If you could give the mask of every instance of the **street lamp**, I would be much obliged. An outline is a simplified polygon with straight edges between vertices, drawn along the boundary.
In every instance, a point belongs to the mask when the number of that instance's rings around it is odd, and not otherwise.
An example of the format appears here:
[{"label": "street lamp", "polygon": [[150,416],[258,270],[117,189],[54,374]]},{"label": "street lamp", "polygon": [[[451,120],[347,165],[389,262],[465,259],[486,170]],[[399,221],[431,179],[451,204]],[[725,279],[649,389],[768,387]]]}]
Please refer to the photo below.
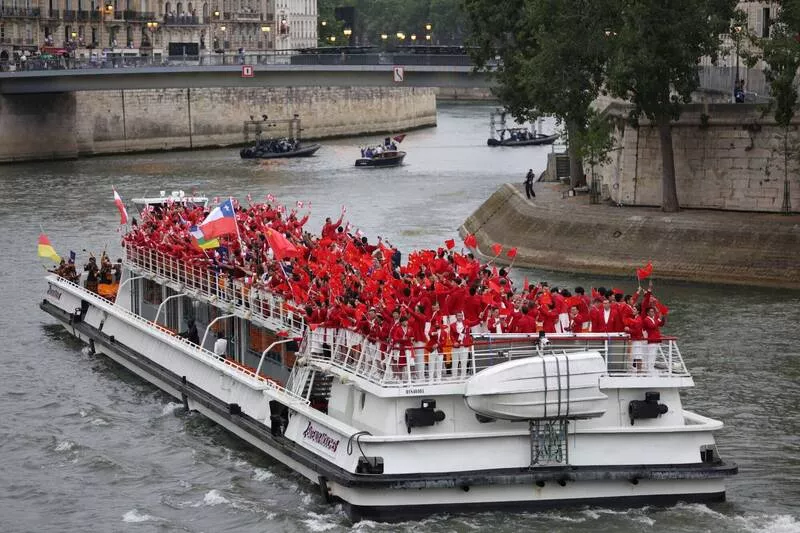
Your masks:
[{"label": "street lamp", "polygon": [[412,41],[416,41],[417,37],[417,35],[416,34],[412,34],[410,37]]},{"label": "street lamp", "polygon": [[151,35],[151,46],[155,47],[156,42],[155,41],[155,33],[158,29],[159,25],[159,22],[155,21],[148,21],[146,24],[147,28],[149,31]]},{"label": "street lamp", "polygon": [[398,32],[397,31],[396,36],[400,41],[403,41],[405,38],[405,34],[402,32]]},{"label": "street lamp", "polygon": [[327,21],[323,20],[322,22],[321,20],[321,26],[326,27],[327,25]]},{"label": "street lamp", "polygon": [[346,28],[343,30],[343,34],[347,37],[349,38],[352,34],[352,29],[348,28]]},{"label": "street lamp", "polygon": [[744,95],[740,81],[739,60],[740,33],[742,30],[742,26],[737,24],[733,26],[734,38],[736,48],[736,60],[734,86],[734,103],[739,103],[744,102]]},{"label": "street lamp", "polygon": [[427,33],[425,37],[426,41],[430,41],[431,40],[431,36],[432,35],[428,34]]},{"label": "street lamp", "polygon": [[388,39],[388,35],[386,33],[382,33],[381,36],[380,36],[383,41],[386,41]]},{"label": "street lamp", "polygon": [[426,31],[430,32],[432,28],[432,27],[431,23],[426,23],[425,26]]},{"label": "street lamp", "polygon": [[336,37],[337,36],[333,35],[329,37],[329,39],[331,43],[335,43],[336,39]]},{"label": "street lamp", "polygon": [[261,30],[264,37],[265,49],[269,49],[269,36],[271,31],[271,27],[268,25],[263,25],[265,26],[261,26]]}]

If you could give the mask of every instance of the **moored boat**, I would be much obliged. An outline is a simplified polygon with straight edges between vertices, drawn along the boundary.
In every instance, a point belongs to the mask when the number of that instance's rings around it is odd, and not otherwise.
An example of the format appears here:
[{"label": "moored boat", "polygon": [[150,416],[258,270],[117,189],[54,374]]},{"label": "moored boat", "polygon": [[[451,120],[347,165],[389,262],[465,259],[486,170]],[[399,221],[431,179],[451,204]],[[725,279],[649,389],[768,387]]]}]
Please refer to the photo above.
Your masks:
[{"label": "moored boat", "polygon": [[527,146],[548,145],[552,144],[559,138],[558,134],[547,135],[535,133],[531,133],[525,130],[526,134],[514,135],[514,131],[506,130],[502,133],[510,132],[507,139],[503,134],[499,139],[492,137],[487,140],[487,146],[505,146],[509,147],[520,146]]},{"label": "moored boat", "polygon": [[241,159],[272,159],[287,158],[308,157],[312,156],[320,149],[321,145],[319,144],[302,145],[299,143],[293,143],[286,147],[285,151],[272,151],[271,143],[263,142],[250,147],[242,148],[240,152]]},{"label": "moored boat", "polygon": [[[389,344],[376,342],[362,328],[313,320],[301,308],[297,287],[281,287],[280,279],[261,283],[244,275],[227,274],[206,261],[188,261],[180,251],[168,253],[133,236],[126,238],[121,280],[114,303],[71,280],[50,273],[41,307],[95,353],[106,355],[318,485],[324,501],[341,501],[352,518],[402,519],[431,513],[515,508],[532,509],[571,505],[636,505],[725,499],[724,480],[738,469],[719,457],[713,435],[723,423],[684,409],[679,391],[695,385],[673,337],[651,344],[652,364],[637,369],[631,362],[637,348],[627,333],[476,334],[473,343],[456,353],[453,343],[442,348],[453,367],[400,376],[397,350]],[[354,241],[339,253],[354,269],[373,256],[358,250]],[[338,246],[324,231],[313,256],[323,262]],[[270,249],[280,256],[291,253],[290,247],[267,232]],[[372,278],[394,279],[372,262],[363,266]],[[194,341],[179,334],[191,320],[200,333]],[[231,223],[222,207],[215,225]],[[147,215],[178,219],[173,212]],[[266,212],[267,206],[255,205],[250,213]],[[274,264],[267,264],[270,275],[280,276]],[[337,289],[331,280],[326,291]]]}]

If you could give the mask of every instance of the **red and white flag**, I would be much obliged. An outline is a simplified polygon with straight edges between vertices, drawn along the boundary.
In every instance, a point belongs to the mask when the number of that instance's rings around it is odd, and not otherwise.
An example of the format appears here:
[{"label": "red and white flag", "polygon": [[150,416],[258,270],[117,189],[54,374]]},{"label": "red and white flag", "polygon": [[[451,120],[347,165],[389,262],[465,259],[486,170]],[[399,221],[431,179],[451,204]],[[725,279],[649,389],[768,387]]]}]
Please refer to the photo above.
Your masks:
[{"label": "red and white flag", "polygon": [[268,203],[273,203],[275,200],[275,196],[270,193],[266,195],[266,199]]},{"label": "red and white flag", "polygon": [[120,224],[124,225],[128,223],[128,215],[124,204],[121,198],[115,189],[113,189],[114,197],[114,202],[118,209],[120,214]]},{"label": "red and white flag", "polygon": [[298,209],[302,209],[304,204],[303,201],[298,200],[296,203],[296,206]]}]

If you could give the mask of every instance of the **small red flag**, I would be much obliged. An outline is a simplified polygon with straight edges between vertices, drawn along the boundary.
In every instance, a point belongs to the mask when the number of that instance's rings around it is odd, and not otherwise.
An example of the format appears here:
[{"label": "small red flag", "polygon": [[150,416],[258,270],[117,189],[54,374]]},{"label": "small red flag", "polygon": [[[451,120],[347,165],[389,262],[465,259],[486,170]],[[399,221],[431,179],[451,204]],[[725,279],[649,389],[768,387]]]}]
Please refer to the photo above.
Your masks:
[{"label": "small red flag", "polygon": [[455,247],[455,243],[454,239],[449,239],[445,241],[445,244],[448,250],[450,250],[454,248]]},{"label": "small red flag", "polygon": [[665,305],[663,304],[659,301],[657,301],[656,304],[660,314],[665,315],[669,314],[669,308]]},{"label": "small red flag", "polygon": [[399,143],[401,143],[404,139],[406,136],[406,134],[401,134],[394,136],[392,139]]},{"label": "small red flag", "polygon": [[477,240],[474,234],[468,234],[466,238],[464,240],[464,244],[469,248],[476,248],[477,246]]},{"label": "small red flag", "polygon": [[640,269],[637,269],[637,279],[642,280],[648,278],[652,274],[653,268],[652,262],[648,262],[646,266]]},{"label": "small red flag", "polygon": [[491,248],[495,256],[499,256],[502,251],[503,246],[498,243],[494,243]]},{"label": "small red flag", "polygon": [[526,293],[529,289],[530,285],[529,281],[527,277],[524,277],[524,282],[523,289]]},{"label": "small red flag", "polygon": [[507,257],[512,258],[512,259],[516,257],[517,253],[517,248],[515,247],[511,247],[513,248],[509,249],[507,253],[506,252]]}]

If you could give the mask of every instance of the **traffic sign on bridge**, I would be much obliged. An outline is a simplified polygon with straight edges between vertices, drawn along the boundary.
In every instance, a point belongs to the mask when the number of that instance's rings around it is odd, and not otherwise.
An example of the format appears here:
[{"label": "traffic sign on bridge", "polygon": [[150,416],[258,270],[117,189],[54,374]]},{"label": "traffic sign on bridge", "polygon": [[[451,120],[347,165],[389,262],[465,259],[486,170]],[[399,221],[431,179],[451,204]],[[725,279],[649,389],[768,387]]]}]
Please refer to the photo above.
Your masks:
[{"label": "traffic sign on bridge", "polygon": [[252,65],[244,65],[242,66],[241,77],[244,78],[250,78],[254,77],[254,69]]},{"label": "traffic sign on bridge", "polygon": [[394,82],[403,82],[404,80],[404,67],[400,66],[394,66],[393,69],[393,78]]}]

